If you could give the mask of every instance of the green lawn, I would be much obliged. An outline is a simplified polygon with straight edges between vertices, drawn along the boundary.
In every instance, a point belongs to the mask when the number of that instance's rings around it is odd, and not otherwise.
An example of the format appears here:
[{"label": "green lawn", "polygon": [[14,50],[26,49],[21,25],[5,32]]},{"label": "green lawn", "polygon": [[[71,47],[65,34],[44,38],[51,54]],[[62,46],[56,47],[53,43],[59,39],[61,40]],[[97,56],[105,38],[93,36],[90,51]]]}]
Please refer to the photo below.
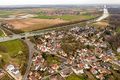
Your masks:
[{"label": "green lawn", "polygon": [[119,26],[116,30],[117,33],[120,33],[120,28]]},{"label": "green lawn", "polygon": [[7,17],[13,13],[12,11],[8,11],[0,10],[0,17],[4,17],[2,18]]},{"label": "green lawn", "polygon": [[0,59],[1,61],[0,66],[4,66],[3,67],[8,64],[13,64],[17,66],[19,66],[20,70],[22,75],[24,75],[27,65],[28,57],[28,51],[27,47],[22,41],[18,40],[14,40],[12,41],[4,42],[0,43],[0,54],[2,57]]},{"label": "green lawn", "polygon": [[[0,42],[0,62],[1,60],[0,66],[4,67],[4,65],[9,64],[13,64],[20,67],[20,70],[22,74],[24,74],[26,67],[28,59],[28,52],[27,45],[25,44],[20,40],[11,40],[13,41]],[[2,33],[3,32],[0,33],[1,35]]]},{"label": "green lawn", "polygon": [[60,18],[61,19],[70,21],[74,20],[78,20],[81,19],[79,20],[84,19],[89,19],[94,17],[90,15],[64,15],[62,16],[56,16],[56,18]]},{"label": "green lawn", "polygon": [[48,55],[47,58],[47,62],[50,64],[60,64],[59,59],[58,57],[54,56],[54,57],[50,55]]},{"label": "green lawn", "polygon": [[54,17],[52,16],[43,15],[39,14],[41,15],[38,14],[35,18],[47,19],[54,19]]},{"label": "green lawn", "polygon": [[83,19],[81,20],[85,19],[89,19],[94,17],[96,17],[88,14],[80,15],[69,15],[55,16],[50,16],[41,14],[37,14],[39,15],[34,18],[48,19],[56,19],[57,18],[70,21],[76,20],[80,20]]},{"label": "green lawn", "polygon": [[65,79],[67,80],[85,80],[83,76],[78,76],[74,74],[72,74]]},{"label": "green lawn", "polygon": [[44,55],[42,55],[45,60],[46,60],[49,65],[54,64],[60,64],[59,58],[53,55],[49,55],[45,53],[42,54]]},{"label": "green lawn", "polygon": [[[21,64],[21,59],[26,60],[26,53],[27,49],[26,48],[20,40],[15,40],[11,41],[5,42],[0,43],[0,55],[2,55],[2,57],[5,62],[6,63],[10,63],[8,62],[13,61],[13,63],[20,64]],[[22,54],[18,54],[19,50],[20,51],[24,52]]]},{"label": "green lawn", "polygon": [[0,47],[1,46],[5,47],[3,48],[6,49],[7,53],[9,52],[10,54],[10,56],[12,56],[18,52],[19,51],[24,49],[24,46],[20,40],[12,40],[14,41],[9,41],[0,43]]},{"label": "green lawn", "polygon": [[0,30],[0,36],[4,36],[3,32]]}]

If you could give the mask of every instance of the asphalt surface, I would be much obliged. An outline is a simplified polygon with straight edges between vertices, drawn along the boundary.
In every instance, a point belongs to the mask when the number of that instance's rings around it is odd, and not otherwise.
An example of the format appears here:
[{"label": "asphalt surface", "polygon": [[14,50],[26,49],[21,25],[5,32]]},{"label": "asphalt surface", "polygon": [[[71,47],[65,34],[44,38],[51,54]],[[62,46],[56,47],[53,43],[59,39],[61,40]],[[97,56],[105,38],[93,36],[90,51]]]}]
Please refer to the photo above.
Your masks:
[{"label": "asphalt surface", "polygon": [[106,7],[107,6],[104,6],[104,10],[103,15],[96,20],[97,22],[102,20],[108,17],[109,15],[109,13]]},{"label": "asphalt surface", "polygon": [[29,59],[27,67],[25,74],[26,75],[24,75],[22,80],[27,80],[27,77],[29,73],[32,63],[32,58],[34,51],[35,53],[34,45],[30,40],[26,39],[22,41],[24,41],[27,45],[29,50]]}]

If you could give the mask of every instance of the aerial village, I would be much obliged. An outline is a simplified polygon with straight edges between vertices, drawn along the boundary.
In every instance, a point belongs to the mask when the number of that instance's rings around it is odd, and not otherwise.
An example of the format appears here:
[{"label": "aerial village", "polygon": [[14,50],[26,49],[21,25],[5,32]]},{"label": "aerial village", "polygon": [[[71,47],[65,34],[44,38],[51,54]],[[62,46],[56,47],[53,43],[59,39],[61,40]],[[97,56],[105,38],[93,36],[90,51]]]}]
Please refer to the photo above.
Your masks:
[{"label": "aerial village", "polygon": [[[109,28],[103,29],[98,29],[94,27],[90,27],[86,26],[87,27],[81,27],[77,26],[75,27],[64,29],[57,31],[51,31],[39,36],[35,36],[35,40],[32,42],[35,42],[36,46],[35,47],[36,51],[37,52],[33,53],[31,70],[28,77],[29,80],[44,80],[48,79],[53,80],[62,80],[71,75],[72,74],[85,76],[83,77],[91,79],[90,75],[91,75],[93,80],[96,79],[100,80],[104,80],[110,76],[112,75],[112,69],[119,70],[111,65],[112,64],[119,66],[120,61],[116,58],[114,52],[110,46],[110,44],[106,41],[106,37],[109,37],[110,34],[107,34],[106,31],[111,33],[115,33],[110,29]],[[117,52],[120,52],[120,48],[119,49],[118,47]]]}]

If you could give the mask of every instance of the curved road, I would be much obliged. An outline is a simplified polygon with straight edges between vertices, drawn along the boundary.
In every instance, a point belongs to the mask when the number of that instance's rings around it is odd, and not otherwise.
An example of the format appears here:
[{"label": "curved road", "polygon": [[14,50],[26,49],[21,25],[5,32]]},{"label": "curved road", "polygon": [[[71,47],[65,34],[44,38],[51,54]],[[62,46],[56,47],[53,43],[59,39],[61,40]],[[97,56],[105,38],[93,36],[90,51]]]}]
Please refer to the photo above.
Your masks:
[{"label": "curved road", "polygon": [[33,54],[35,51],[33,43],[27,39],[25,39],[24,42],[28,45],[29,53],[29,59],[26,71],[24,75],[22,80],[27,80],[27,77],[29,73],[31,66],[32,62],[32,58]]},{"label": "curved road", "polygon": [[107,6],[104,6],[103,13],[103,15],[96,20],[98,22],[108,17],[109,15],[109,13],[106,7]]}]

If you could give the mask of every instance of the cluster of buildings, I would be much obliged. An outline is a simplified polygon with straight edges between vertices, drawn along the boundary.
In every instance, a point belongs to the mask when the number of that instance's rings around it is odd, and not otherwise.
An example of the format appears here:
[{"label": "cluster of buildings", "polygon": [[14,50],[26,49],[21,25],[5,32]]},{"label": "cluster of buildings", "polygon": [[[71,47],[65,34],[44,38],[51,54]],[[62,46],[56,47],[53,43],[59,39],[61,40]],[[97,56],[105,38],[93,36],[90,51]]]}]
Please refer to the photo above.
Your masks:
[{"label": "cluster of buildings", "polygon": [[[60,77],[61,75],[61,78],[55,80],[60,80],[60,79],[68,77],[70,74],[75,73],[76,75],[85,74],[88,76],[90,76],[85,72],[88,71],[93,75],[95,79],[104,80],[109,76],[112,74],[111,69],[112,64],[117,60],[113,51],[110,47],[108,43],[104,40],[104,30],[97,29],[93,27],[89,27],[85,26],[87,27],[75,27],[69,28],[66,30],[54,31],[48,32],[40,36],[37,36],[36,41],[36,49],[38,52],[39,53],[34,53],[33,60],[32,59],[33,64],[29,76],[28,75],[29,80],[34,80],[32,79],[34,76],[34,79],[44,79],[52,77],[53,79],[53,75],[60,73],[59,74]],[[65,52],[62,46],[64,46],[61,44],[66,44],[62,42],[65,36],[69,36],[68,35],[74,36],[72,40],[80,43],[81,47],[77,48],[76,49],[74,52],[68,53]],[[59,63],[54,60],[56,59],[52,58],[54,63],[48,64],[48,60],[45,58],[47,54],[48,57],[49,55],[56,56],[58,59]],[[72,45],[72,43],[67,43],[70,44],[66,46]],[[54,78],[56,77],[55,75]]]},{"label": "cluster of buildings", "polygon": [[19,71],[18,67],[17,67],[12,64],[8,64],[10,65],[6,65],[5,68],[0,68],[0,80],[8,80],[8,77],[10,80],[14,80],[12,79],[17,80],[22,80],[22,76],[20,70]]},{"label": "cluster of buildings", "polygon": [[21,74],[18,68],[11,64],[6,67],[6,71],[16,80],[21,80],[22,78]]}]

